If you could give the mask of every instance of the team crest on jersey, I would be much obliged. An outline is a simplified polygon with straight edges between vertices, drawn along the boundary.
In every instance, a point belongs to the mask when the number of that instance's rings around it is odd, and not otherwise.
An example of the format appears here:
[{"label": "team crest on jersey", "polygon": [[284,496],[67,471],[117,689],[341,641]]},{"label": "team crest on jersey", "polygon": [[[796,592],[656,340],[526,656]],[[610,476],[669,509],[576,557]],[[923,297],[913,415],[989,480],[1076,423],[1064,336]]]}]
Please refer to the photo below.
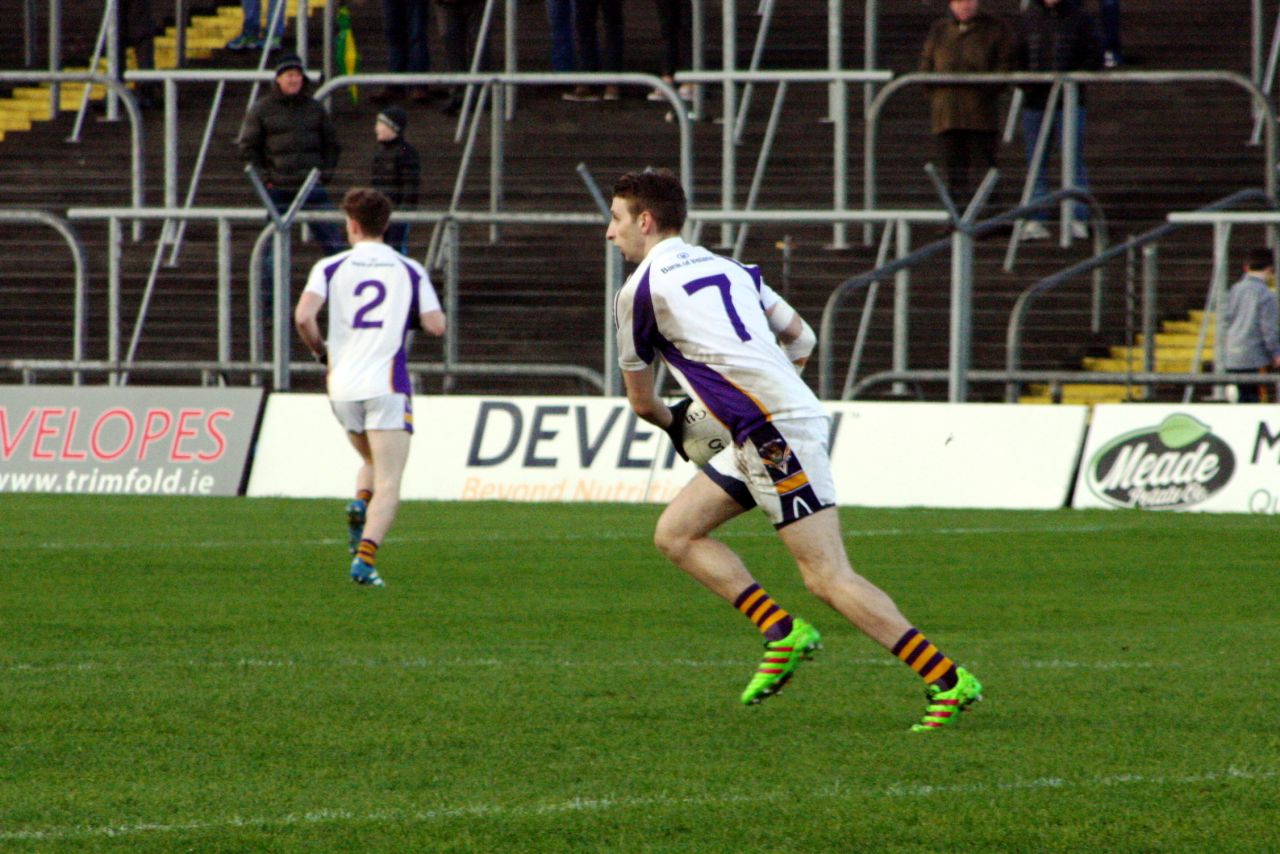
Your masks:
[{"label": "team crest on jersey", "polygon": [[781,438],[768,441],[757,449],[763,463],[768,467],[784,473],[788,471],[792,457],[792,453],[786,442]]}]

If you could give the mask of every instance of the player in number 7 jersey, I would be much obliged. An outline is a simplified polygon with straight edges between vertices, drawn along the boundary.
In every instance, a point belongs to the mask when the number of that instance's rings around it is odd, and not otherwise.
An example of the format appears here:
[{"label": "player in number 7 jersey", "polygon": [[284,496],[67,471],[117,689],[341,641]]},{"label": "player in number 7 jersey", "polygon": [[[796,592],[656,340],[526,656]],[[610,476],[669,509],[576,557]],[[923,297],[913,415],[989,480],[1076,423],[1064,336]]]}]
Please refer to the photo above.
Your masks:
[{"label": "player in number 7 jersey", "polygon": [[[391,203],[383,193],[368,189],[352,189],[343,199],[347,236],[352,248],[315,263],[295,310],[295,324],[300,336],[316,357],[328,366],[327,387],[332,409],[362,460],[356,479],[357,496],[347,507],[352,556],[350,576],[358,585],[385,586],[375,567],[377,550],[395,518],[413,424],[410,383],[407,368],[407,346],[410,327],[418,326],[433,336],[443,335],[447,323],[425,268],[386,245],[382,238],[391,217]],[[326,301],[328,305],[328,336],[322,336],[317,318]]]},{"label": "player in number 7 jersey", "polygon": [[759,270],[687,243],[679,236],[687,215],[685,194],[678,180],[666,170],[625,174],[614,186],[607,237],[636,268],[614,300],[620,363],[629,403],[638,416],[667,431],[682,455],[682,422],[656,394],[654,366],[660,356],[683,388],[729,429],[734,444],[714,457],[672,501],[658,520],[654,541],[662,552],[688,574],[749,617],[764,636],[765,656],[740,699],[752,706],[781,690],[801,662],[822,647],[819,632],[805,620],[792,616],[761,587],[735,552],[709,535],[727,521],[758,505],[769,517],[795,561],[808,589],[875,641],[904,661],[925,681],[928,707],[915,732],[934,732],[952,724],[962,710],[981,697],[981,685],[908,622],[888,595],[852,569],[841,538],[828,450],[830,416],[798,374],[817,341],[807,323],[763,281]]}]

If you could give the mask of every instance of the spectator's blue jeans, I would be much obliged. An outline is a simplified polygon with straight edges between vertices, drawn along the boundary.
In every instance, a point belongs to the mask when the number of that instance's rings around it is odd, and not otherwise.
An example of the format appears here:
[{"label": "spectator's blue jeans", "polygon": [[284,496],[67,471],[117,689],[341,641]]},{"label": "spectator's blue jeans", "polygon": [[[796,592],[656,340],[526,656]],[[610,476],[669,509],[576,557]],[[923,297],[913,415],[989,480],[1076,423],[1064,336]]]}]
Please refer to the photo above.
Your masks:
[{"label": "spectator's blue jeans", "polygon": [[[623,68],[624,30],[623,7],[622,0],[575,0],[574,7],[578,54],[580,70],[589,72],[604,71],[622,72]],[[596,26],[597,16],[603,21],[604,41],[604,53],[602,61]]]},{"label": "spectator's blue jeans", "polygon": [[393,72],[428,72],[430,63],[429,39],[431,16],[430,0],[382,0],[384,15],[384,30],[388,51],[388,71]]},{"label": "spectator's blue jeans", "polygon": [[404,255],[408,255],[408,245],[409,223],[390,223],[384,235],[384,242],[389,246]]},{"label": "spectator's blue jeans", "polygon": [[[308,226],[315,239],[319,241],[326,256],[338,253],[348,248],[344,233],[330,222],[309,222]],[[269,238],[263,252],[262,298],[264,307],[263,319],[269,319],[273,301],[274,253],[274,239]],[[318,183],[313,188],[302,208],[308,210],[333,210],[334,206],[324,187]],[[283,214],[292,203],[296,195],[296,191],[269,186],[268,192],[278,211]]]},{"label": "spectator's blue jeans", "polygon": [[[280,0],[270,0],[266,21],[262,21],[261,14],[262,0],[241,0],[244,23],[241,33],[250,38],[256,39],[260,37],[264,25],[270,22]],[[284,32],[285,15],[281,13],[278,26],[275,33],[277,37],[282,37]]]},{"label": "spectator's blue jeans", "polygon": [[[1046,147],[1035,184],[1032,199],[1037,199],[1047,195],[1052,191],[1049,177],[1047,173],[1048,155],[1053,148],[1061,148],[1062,128],[1062,110],[1056,110],[1050,139]],[[1077,110],[1076,136],[1071,142],[1075,154],[1076,164],[1073,182],[1078,189],[1089,191],[1088,177],[1083,155],[1083,139],[1087,112],[1083,107]],[[1028,169],[1032,168],[1035,146],[1044,121],[1045,111],[1023,108],[1022,119]],[[1089,209],[1082,201],[1075,204],[1075,218],[1081,221],[1088,221]],[[1052,211],[1045,209],[1035,214],[1033,218],[1044,220],[1049,218]]]},{"label": "spectator's blue jeans", "polygon": [[574,0],[546,0],[546,6],[551,42],[550,58],[552,70],[559,72],[571,72],[577,68],[574,44],[574,19],[575,11]]}]

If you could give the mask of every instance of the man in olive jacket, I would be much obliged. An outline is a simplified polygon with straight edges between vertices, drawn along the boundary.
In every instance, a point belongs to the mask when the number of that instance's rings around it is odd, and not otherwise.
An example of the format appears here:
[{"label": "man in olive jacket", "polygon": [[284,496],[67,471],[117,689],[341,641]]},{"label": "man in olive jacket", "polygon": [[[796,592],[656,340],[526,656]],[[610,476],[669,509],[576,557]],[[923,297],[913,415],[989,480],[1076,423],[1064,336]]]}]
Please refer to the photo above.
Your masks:
[{"label": "man in olive jacket", "polygon": [[[303,205],[310,209],[329,209],[333,207],[324,186],[331,178],[339,160],[340,148],[334,127],[327,113],[311,96],[300,57],[290,54],[282,57],[275,69],[275,80],[271,93],[255,103],[247,115],[238,140],[242,161],[255,165],[278,209],[285,210],[291,205],[311,169],[320,168],[320,178]],[[346,249],[346,242],[338,227],[330,223],[313,222],[310,228],[322,245],[326,256]]]},{"label": "man in olive jacket", "polygon": [[[998,102],[1002,89],[999,85],[933,85],[928,89],[931,106],[932,132],[939,138],[949,192],[959,207],[966,205],[975,185],[973,174],[983,174],[996,163],[999,129]],[[965,73],[1010,71],[1013,67],[1016,43],[1012,28],[1000,19],[979,10],[979,0],[948,0],[949,13],[931,25],[922,52],[919,70],[925,72]]]}]

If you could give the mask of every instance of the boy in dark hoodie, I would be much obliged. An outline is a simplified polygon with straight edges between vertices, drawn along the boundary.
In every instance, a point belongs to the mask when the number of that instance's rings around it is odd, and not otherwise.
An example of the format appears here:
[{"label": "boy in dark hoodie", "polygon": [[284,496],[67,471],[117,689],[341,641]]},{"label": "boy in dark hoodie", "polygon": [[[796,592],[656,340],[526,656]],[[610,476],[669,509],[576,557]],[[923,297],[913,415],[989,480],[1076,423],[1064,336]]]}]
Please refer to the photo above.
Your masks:
[{"label": "boy in dark hoodie", "polygon": [[[372,187],[386,195],[393,202],[393,211],[413,210],[417,208],[421,171],[420,158],[416,149],[402,137],[407,123],[407,113],[398,107],[387,107],[378,114],[374,129],[378,145],[373,155],[370,182]],[[403,254],[407,254],[408,223],[392,223],[388,226],[384,239],[387,244]]]}]

